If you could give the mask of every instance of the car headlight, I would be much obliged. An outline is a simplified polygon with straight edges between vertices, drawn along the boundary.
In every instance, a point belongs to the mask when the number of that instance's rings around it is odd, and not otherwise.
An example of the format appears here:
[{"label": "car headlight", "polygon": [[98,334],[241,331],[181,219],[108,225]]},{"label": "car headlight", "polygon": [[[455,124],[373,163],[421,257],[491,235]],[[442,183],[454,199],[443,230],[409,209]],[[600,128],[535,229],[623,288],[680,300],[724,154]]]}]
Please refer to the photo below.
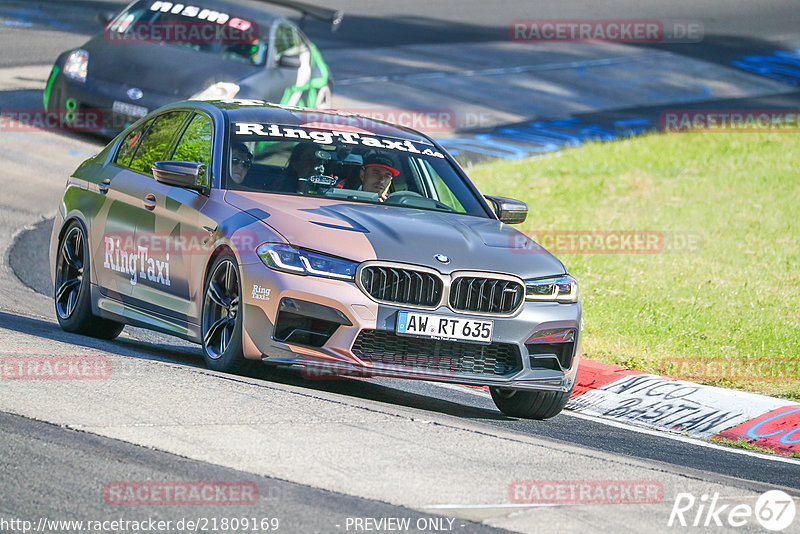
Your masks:
[{"label": "car headlight", "polygon": [[88,63],[89,55],[88,51],[82,49],[78,49],[69,54],[66,60],[63,68],[63,72],[66,77],[81,83],[85,83],[87,76]]},{"label": "car headlight", "polygon": [[189,100],[219,100],[230,99],[236,96],[240,89],[238,84],[230,82],[218,82],[192,96]]},{"label": "car headlight", "polygon": [[276,270],[301,275],[308,275],[345,280],[354,280],[355,272],[358,264],[348,260],[295,248],[289,245],[270,243],[264,243],[257,248],[256,252],[266,266]]},{"label": "car headlight", "polygon": [[567,303],[573,303],[578,301],[578,288],[577,281],[572,277],[568,275],[545,279],[525,280],[526,290],[526,300],[531,301],[545,301]]}]

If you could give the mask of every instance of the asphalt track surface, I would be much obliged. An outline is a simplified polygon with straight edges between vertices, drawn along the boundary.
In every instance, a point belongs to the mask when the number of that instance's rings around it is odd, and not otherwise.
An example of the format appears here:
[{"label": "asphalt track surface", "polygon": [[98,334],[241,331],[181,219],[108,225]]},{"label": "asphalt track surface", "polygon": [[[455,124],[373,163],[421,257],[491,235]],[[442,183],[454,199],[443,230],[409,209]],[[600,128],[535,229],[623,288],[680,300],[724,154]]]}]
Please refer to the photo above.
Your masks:
[{"label": "asphalt track surface", "polygon": [[[614,428],[603,423],[567,415],[545,422],[536,422],[507,418],[498,413],[488,395],[471,389],[433,385],[422,382],[387,379],[365,381],[353,379],[332,381],[311,381],[303,379],[295,370],[266,369],[254,372],[252,376],[269,381],[277,381],[297,386],[336,392],[346,396],[379,399],[383,402],[400,406],[422,408],[429,411],[479,420],[500,428],[547,438],[559,442],[591,447],[617,454],[656,461],[725,477],[732,475],[745,480],[794,488],[800,492],[800,462],[787,464],[752,456],[741,456],[721,448],[709,449],[692,441],[685,442],[668,440],[659,435],[631,433],[630,429]],[[44,295],[49,295],[52,285],[44,270],[23,269],[25,265],[42,265],[46,258],[45,252],[52,225],[50,220],[44,220],[19,235],[9,255],[12,268],[29,287]],[[138,330],[138,334],[166,347],[171,341],[170,337],[151,334]],[[193,364],[202,364],[201,354],[189,344],[183,344],[189,353],[196,353],[198,361],[188,360]]]},{"label": "asphalt track surface", "polygon": [[[732,502],[751,502],[754,495],[776,487],[800,497],[800,462],[787,462],[564,414],[546,422],[516,420],[499,414],[488,397],[474,390],[399,380],[304,381],[294,370],[256,370],[251,376],[235,378],[204,371],[197,347],[133,328],[112,343],[62,333],[52,315],[46,251],[50,218],[65,175],[102,144],[97,140],[59,134],[0,134],[5,180],[0,198],[0,244],[6,257],[0,276],[0,345],[3,352],[100,354],[111,359],[120,382],[86,385],[0,383],[0,442],[5,453],[0,476],[0,518],[102,519],[150,517],[237,516],[279,517],[286,532],[343,532],[346,517],[452,517],[459,532],[489,532],[494,525],[526,533],[560,528],[566,531],[664,530],[675,492],[720,492]],[[461,48],[506,40],[509,19],[588,18],[585,4],[443,2],[371,3],[337,2],[349,14],[339,33],[331,35],[323,25],[308,23],[307,33],[340,62],[353,50],[394,48],[412,44]],[[687,18],[703,21],[708,39],[701,45],[663,45],[664,50],[722,64],[741,54],[796,47],[797,6],[791,2],[716,4],[696,9],[690,1],[656,7],[615,1],[591,12],[593,18]],[[44,9],[0,30],[0,67],[47,66],[59,51],[79,44],[97,28],[89,19],[92,10],[117,8],[122,2],[35,2]],[[508,498],[498,481],[612,479],[657,479],[665,485],[665,500],[658,506],[502,509]],[[239,509],[216,507],[141,507],[122,510],[103,502],[102,484],[120,480],[252,481],[262,497],[256,506]],[[21,88],[0,92],[0,107],[39,104],[42,94],[20,81]],[[0,17],[9,17],[29,2],[0,2]],[[240,446],[238,441],[255,440],[269,452],[257,454],[258,446]],[[336,63],[341,71],[360,74],[356,65]],[[789,92],[773,98],[784,104],[797,97]],[[71,7],[53,17],[53,5]],[[272,446],[278,440],[299,454]],[[307,440],[321,448],[305,447]]]},{"label": "asphalt track surface", "polygon": [[[259,495],[256,504],[230,504],[205,507],[201,510],[191,504],[138,506],[135,514],[124,514],[127,521],[173,521],[174,526],[182,519],[209,525],[204,519],[227,517],[257,518],[258,525],[278,517],[280,532],[327,532],[346,525],[347,517],[407,517],[414,523],[439,517],[380,502],[353,497],[191,460],[86,433],[71,430],[0,412],[0,425],[3,429],[4,459],[0,472],[3,481],[1,514],[6,518],[44,517],[53,521],[85,520],[89,517],[117,519],[106,510],[113,494],[104,492],[94,481],[103,479],[111,481],[139,480],[156,481],[226,481],[253,488],[252,495]],[[463,532],[506,532],[503,530],[461,520],[453,528]]]}]

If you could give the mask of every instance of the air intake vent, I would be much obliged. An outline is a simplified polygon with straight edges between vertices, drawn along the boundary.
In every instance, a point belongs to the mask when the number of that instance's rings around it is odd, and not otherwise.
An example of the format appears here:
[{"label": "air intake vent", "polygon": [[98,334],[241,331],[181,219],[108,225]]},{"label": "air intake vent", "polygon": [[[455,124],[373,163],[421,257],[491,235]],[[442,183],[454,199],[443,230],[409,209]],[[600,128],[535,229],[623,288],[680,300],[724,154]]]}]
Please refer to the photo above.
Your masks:
[{"label": "air intake vent", "polygon": [[503,376],[520,371],[522,367],[519,350],[516,345],[499,343],[486,345],[452,341],[446,341],[398,336],[393,331],[365,330],[360,332],[352,348],[352,352],[364,361],[401,368],[408,368],[409,372],[422,370],[453,375],[461,374]]}]

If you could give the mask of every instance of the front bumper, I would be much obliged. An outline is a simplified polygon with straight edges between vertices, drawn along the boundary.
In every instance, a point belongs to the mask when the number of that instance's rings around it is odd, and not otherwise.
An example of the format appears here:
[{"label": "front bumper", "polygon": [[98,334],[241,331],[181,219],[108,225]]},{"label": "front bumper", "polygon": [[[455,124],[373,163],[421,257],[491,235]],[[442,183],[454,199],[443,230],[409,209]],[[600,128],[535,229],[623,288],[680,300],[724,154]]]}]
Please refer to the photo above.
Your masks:
[{"label": "front bumper", "polygon": [[[457,313],[444,306],[434,310],[418,310],[412,307],[376,303],[358,288],[355,283],[276,272],[260,264],[241,265],[243,285],[245,356],[269,363],[302,366],[305,377],[321,379],[340,377],[390,377],[540,391],[570,391],[576,378],[579,355],[581,304],[527,302],[511,317]],[[493,320],[494,324],[491,346],[462,342],[398,336],[395,332],[398,311],[419,311],[442,316]],[[569,347],[554,358],[527,341],[541,337],[541,332],[572,331]],[[320,321],[305,321],[301,318],[308,315],[324,318]],[[286,328],[286,317],[291,317],[296,328]]]},{"label": "front bumper", "polygon": [[[154,109],[181,99],[180,95],[170,96],[147,92],[138,100],[131,99],[126,92],[134,86],[92,78],[85,83],[80,83],[69,79],[59,72],[53,80],[49,92],[48,111],[58,111],[99,116],[98,127],[88,132],[110,137],[114,136]],[[115,101],[129,110],[138,110],[132,114],[115,111]]]}]

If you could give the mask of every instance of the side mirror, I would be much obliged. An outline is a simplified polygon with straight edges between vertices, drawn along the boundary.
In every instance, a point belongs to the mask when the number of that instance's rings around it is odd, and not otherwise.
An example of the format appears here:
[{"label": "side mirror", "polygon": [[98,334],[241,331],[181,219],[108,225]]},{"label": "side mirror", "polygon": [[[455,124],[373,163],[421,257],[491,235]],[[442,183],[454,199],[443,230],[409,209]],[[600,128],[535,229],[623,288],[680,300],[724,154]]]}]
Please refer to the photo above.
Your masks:
[{"label": "side mirror", "polygon": [[512,224],[516,224],[524,222],[527,216],[528,210],[527,204],[521,201],[504,197],[486,195],[485,197],[493,206],[494,210],[501,222]]},{"label": "side mirror", "polygon": [[282,54],[278,60],[278,66],[283,67],[296,69],[301,66],[301,61],[299,56]]},{"label": "side mirror", "polygon": [[114,18],[114,14],[109,12],[99,12],[95,15],[94,19],[98,24],[104,27]]},{"label": "side mirror", "polygon": [[152,171],[155,178],[158,182],[173,186],[188,188],[204,192],[208,187],[204,184],[198,183],[205,167],[205,164],[196,162],[174,161],[157,161],[152,167]]}]

